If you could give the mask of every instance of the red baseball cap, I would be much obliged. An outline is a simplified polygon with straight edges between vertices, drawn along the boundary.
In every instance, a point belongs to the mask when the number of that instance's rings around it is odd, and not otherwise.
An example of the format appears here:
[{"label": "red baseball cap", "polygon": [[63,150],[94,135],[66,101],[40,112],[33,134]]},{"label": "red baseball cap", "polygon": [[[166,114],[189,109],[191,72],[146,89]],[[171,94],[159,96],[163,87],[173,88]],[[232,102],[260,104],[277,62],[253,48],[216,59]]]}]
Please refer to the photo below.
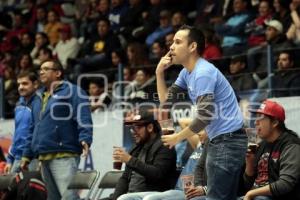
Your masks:
[{"label": "red baseball cap", "polygon": [[283,122],[285,119],[285,111],[283,107],[279,104],[273,101],[269,100],[265,100],[256,111],[250,110],[250,112],[259,113],[267,115],[275,118]]}]

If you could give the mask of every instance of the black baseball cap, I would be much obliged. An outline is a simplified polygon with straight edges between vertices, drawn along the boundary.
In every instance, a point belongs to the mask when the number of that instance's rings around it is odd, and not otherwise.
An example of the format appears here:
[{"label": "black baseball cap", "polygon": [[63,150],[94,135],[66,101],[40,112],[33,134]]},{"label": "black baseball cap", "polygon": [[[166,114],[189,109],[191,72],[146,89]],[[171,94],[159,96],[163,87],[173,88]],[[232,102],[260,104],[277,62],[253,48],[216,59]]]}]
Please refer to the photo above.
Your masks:
[{"label": "black baseball cap", "polygon": [[125,119],[124,123],[126,124],[124,125],[144,124],[157,122],[157,119],[156,119],[153,111],[147,110],[139,110],[139,111],[134,114],[134,115],[130,117]]}]

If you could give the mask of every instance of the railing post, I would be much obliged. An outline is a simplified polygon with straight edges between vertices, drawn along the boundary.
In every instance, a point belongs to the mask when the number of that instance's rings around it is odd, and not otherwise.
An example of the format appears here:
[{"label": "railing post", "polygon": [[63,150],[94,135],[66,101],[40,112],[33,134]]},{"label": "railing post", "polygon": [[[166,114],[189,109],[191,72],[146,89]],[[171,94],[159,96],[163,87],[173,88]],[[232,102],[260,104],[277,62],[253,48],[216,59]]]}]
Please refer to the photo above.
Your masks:
[{"label": "railing post", "polygon": [[268,78],[268,88],[269,92],[268,96],[271,97],[273,97],[273,52],[272,47],[269,43],[267,46],[267,70],[268,76],[267,74]]},{"label": "railing post", "polygon": [[0,77],[0,119],[3,119],[4,117],[4,79]]},{"label": "railing post", "polygon": [[120,62],[118,65],[118,82],[120,83],[120,87],[119,94],[118,94],[120,98],[119,101],[121,102],[123,101],[124,91],[124,87],[123,80],[124,82],[123,77],[123,66]]}]

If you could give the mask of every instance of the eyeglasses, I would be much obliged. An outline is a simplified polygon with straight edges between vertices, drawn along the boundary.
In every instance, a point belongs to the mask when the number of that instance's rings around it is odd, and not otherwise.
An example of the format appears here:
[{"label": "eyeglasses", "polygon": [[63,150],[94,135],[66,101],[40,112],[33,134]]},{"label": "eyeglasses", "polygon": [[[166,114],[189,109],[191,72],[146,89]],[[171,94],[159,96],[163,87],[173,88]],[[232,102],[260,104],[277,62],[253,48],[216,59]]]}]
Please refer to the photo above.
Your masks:
[{"label": "eyeglasses", "polygon": [[57,68],[45,67],[41,68],[40,68],[39,72],[43,71],[46,72],[51,70],[54,71],[59,70]]}]

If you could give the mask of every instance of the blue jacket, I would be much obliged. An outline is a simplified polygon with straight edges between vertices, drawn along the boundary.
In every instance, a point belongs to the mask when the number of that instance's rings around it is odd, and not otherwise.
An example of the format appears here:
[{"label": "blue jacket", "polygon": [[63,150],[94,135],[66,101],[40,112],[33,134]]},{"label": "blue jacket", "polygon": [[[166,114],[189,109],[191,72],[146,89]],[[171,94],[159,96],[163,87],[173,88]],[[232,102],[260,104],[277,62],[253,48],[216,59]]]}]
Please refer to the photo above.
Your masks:
[{"label": "blue jacket", "polygon": [[15,109],[15,130],[14,132],[12,144],[9,150],[9,152],[7,158],[7,162],[11,164],[16,160],[20,160],[22,156],[23,151],[25,147],[25,143],[26,139],[29,134],[30,130],[30,126],[32,122],[32,105],[37,98],[38,97],[34,94],[29,100],[27,103],[24,97],[20,97],[19,101]]},{"label": "blue jacket", "polygon": [[29,138],[27,136],[26,147],[22,156],[32,158],[33,154],[34,153],[38,155],[50,153],[68,152],[81,154],[82,150],[81,142],[84,141],[91,146],[92,140],[92,121],[88,97],[83,90],[67,81],[64,81],[54,92],[49,98],[45,109],[42,113],[42,96],[46,88],[43,88],[37,92],[38,100],[32,105],[33,121],[31,128],[33,131]]}]

